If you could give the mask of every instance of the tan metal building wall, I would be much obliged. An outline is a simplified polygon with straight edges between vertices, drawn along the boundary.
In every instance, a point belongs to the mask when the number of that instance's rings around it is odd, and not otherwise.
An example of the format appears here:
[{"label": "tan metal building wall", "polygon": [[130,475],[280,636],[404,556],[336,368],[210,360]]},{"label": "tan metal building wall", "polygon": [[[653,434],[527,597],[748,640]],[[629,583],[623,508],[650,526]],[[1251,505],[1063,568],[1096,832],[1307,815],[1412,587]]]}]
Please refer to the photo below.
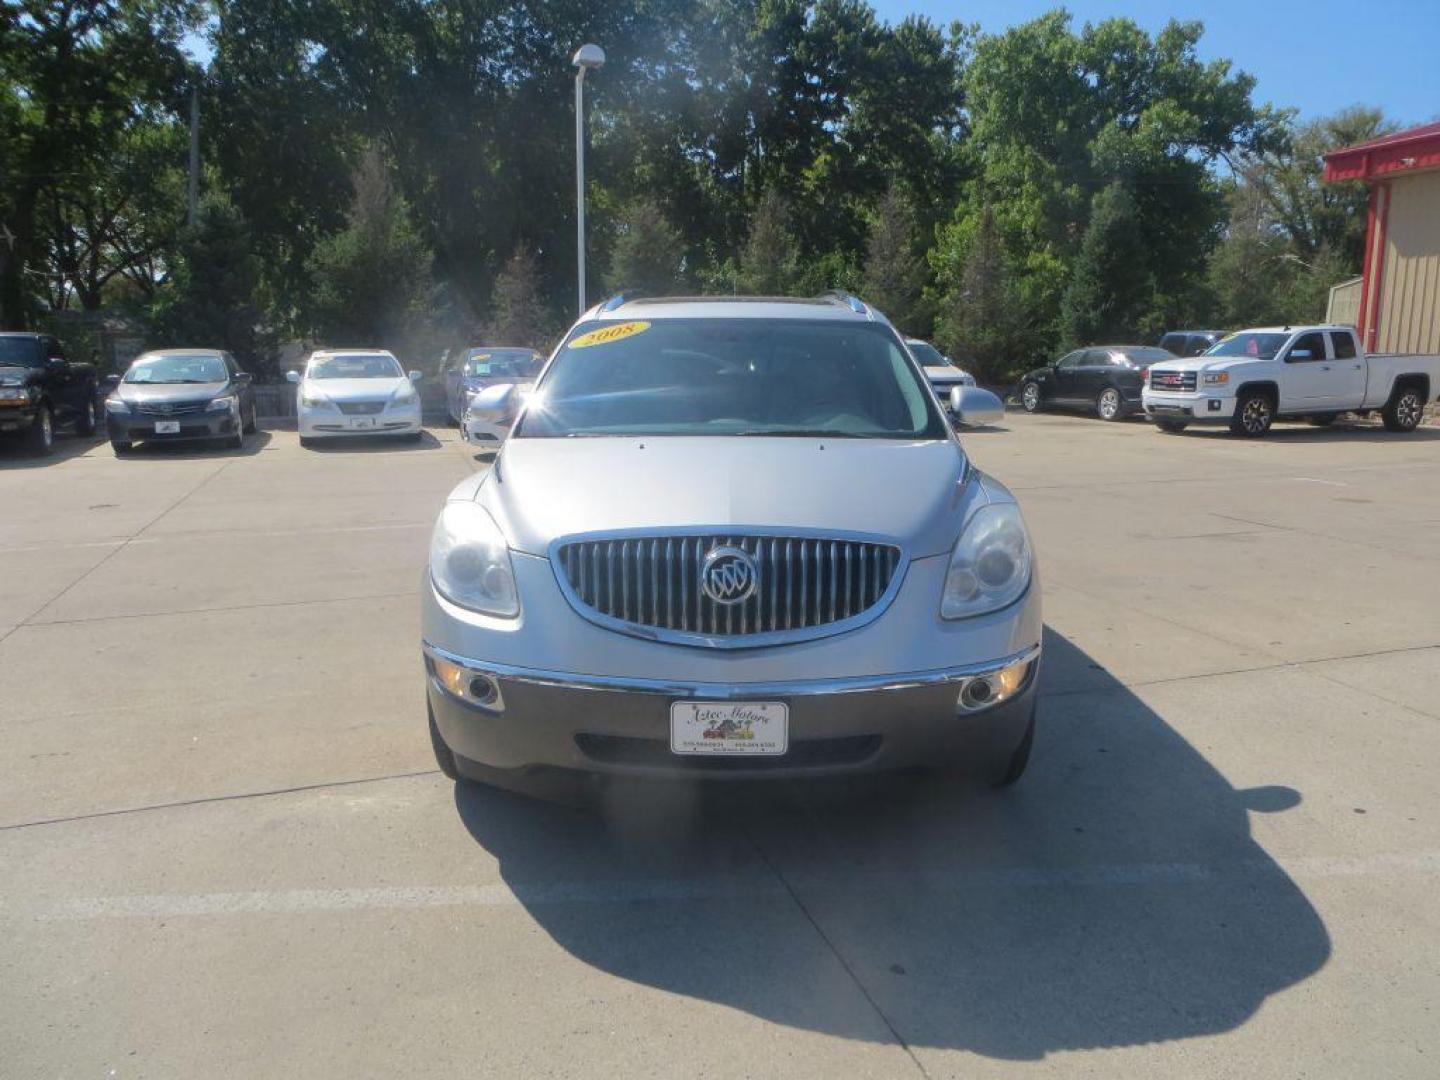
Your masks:
[{"label": "tan metal building wall", "polygon": [[1440,171],[1431,171],[1397,176],[1389,181],[1389,205],[1385,208],[1384,245],[1374,351],[1440,353]]}]

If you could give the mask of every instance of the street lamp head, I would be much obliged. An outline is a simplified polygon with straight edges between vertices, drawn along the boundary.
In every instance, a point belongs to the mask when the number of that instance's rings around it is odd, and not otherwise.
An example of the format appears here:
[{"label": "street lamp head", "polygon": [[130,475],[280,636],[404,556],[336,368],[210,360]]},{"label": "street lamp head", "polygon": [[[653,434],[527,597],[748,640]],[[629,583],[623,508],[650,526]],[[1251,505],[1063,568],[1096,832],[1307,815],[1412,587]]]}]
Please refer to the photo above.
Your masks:
[{"label": "street lamp head", "polygon": [[605,53],[601,47],[591,42],[583,45],[577,50],[572,59],[572,63],[583,70],[592,69],[597,69],[605,63]]}]

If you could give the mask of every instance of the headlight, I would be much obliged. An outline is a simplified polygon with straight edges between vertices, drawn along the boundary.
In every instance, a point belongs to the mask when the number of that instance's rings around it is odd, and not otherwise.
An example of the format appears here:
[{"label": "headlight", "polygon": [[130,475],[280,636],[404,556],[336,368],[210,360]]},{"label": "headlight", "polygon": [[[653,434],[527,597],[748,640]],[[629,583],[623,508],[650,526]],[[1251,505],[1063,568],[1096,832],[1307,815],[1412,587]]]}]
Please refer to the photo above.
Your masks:
[{"label": "headlight", "polygon": [[406,405],[414,403],[418,399],[418,395],[413,386],[405,386],[396,391],[392,399],[393,403],[399,405]]},{"label": "headlight", "polygon": [[515,617],[519,611],[518,594],[505,538],[489,514],[474,502],[448,502],[435,525],[430,548],[430,573],[436,589],[448,599],[461,606],[485,614],[502,617]]},{"label": "headlight", "polygon": [[0,387],[0,400],[11,401],[26,401],[30,397],[27,389],[23,387]]},{"label": "headlight", "polygon": [[1027,588],[1031,575],[1031,554],[1028,536],[1017,505],[1007,503],[986,505],[976,512],[967,524],[952,553],[945,581],[940,612],[942,618],[950,620],[971,617],[1000,609],[1014,602]]},{"label": "headlight", "polygon": [[234,411],[238,404],[238,397],[234,395],[230,395],[213,399],[207,407],[207,411],[212,412],[227,412]]},{"label": "headlight", "polygon": [[1203,373],[1202,380],[1204,385],[1222,385],[1228,383],[1228,372],[1220,371],[1222,372],[1207,372]]},{"label": "headlight", "polygon": [[128,403],[120,398],[114,397],[107,397],[104,402],[105,410],[110,413],[124,414],[130,411]]},{"label": "headlight", "polygon": [[316,391],[306,389],[301,391],[300,398],[300,402],[302,406],[310,408],[321,407],[326,407],[331,404],[329,399]]}]

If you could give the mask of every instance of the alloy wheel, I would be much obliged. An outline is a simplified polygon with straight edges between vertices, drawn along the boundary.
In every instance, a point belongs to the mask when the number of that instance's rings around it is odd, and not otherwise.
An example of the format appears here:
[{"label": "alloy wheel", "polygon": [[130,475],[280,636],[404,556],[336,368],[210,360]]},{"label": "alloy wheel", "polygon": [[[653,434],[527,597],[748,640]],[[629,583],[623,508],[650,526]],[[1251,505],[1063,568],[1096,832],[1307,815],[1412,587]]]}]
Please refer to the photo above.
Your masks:
[{"label": "alloy wheel", "polygon": [[1251,397],[1245,404],[1242,415],[1242,423],[1247,431],[1253,434],[1263,432],[1270,422],[1270,409],[1269,402],[1263,397]]},{"label": "alloy wheel", "polygon": [[1395,414],[1397,419],[1402,427],[1408,429],[1418,426],[1424,408],[1418,394],[1413,391],[1407,391],[1396,401]]},{"label": "alloy wheel", "polygon": [[1114,419],[1120,408],[1120,400],[1118,392],[1113,389],[1106,389],[1100,395],[1098,407],[1098,411],[1101,418],[1107,420]]},{"label": "alloy wheel", "polygon": [[1039,388],[1033,383],[1025,386],[1022,392],[1022,404],[1027,411],[1034,411],[1038,408],[1039,402]]},{"label": "alloy wheel", "polygon": [[53,445],[53,425],[51,415],[48,409],[42,408],[40,412],[40,423],[42,446],[48,450]]}]

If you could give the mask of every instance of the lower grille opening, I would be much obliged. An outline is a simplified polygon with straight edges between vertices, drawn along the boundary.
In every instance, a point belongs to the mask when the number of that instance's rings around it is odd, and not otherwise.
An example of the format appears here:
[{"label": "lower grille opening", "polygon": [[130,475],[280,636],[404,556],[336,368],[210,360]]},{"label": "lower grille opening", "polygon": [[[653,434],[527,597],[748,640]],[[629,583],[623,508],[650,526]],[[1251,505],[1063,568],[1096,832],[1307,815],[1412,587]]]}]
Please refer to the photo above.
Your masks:
[{"label": "lower grille opening", "polygon": [[673,754],[664,740],[581,733],[575,736],[576,745],[587,758],[602,763],[712,772],[788,769],[859,764],[874,756],[883,741],[878,734],[794,741],[785,755],[714,756]]}]

